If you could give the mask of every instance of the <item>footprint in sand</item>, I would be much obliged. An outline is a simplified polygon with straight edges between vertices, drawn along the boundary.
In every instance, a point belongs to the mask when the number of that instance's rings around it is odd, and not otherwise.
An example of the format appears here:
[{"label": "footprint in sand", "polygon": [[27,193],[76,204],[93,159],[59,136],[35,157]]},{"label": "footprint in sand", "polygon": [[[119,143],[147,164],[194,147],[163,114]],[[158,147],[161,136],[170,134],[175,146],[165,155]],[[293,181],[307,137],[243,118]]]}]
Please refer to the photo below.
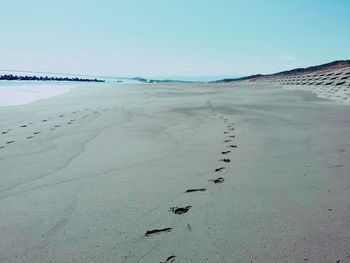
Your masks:
[{"label": "footprint in sand", "polygon": [[158,229],[150,230],[145,233],[145,236],[151,236],[157,234],[163,233],[165,232],[169,232],[173,229],[171,228],[165,228],[161,229]]},{"label": "footprint in sand", "polygon": [[59,117],[64,117],[64,114],[60,114],[62,115],[59,115]]},{"label": "footprint in sand", "polygon": [[225,167],[221,167],[214,170],[216,172],[220,172],[224,170],[225,169],[227,169]]},{"label": "footprint in sand", "polygon": [[164,261],[160,261],[160,263],[173,263],[175,260],[176,256],[173,255],[169,257]]},{"label": "footprint in sand", "polygon": [[231,153],[231,151],[223,151],[222,154],[225,155]]},{"label": "footprint in sand", "polygon": [[72,124],[77,120],[74,119],[72,120],[71,120],[66,124]]},{"label": "footprint in sand", "polygon": [[227,143],[233,141],[231,140],[226,140],[223,142]]},{"label": "footprint in sand", "polygon": [[10,141],[6,142],[6,144],[11,144],[15,142],[16,141]]},{"label": "footprint in sand", "polygon": [[22,127],[20,128],[29,127],[27,125],[23,125],[19,127]]},{"label": "footprint in sand", "polygon": [[29,136],[25,138],[30,139],[34,138],[34,136],[33,136]]},{"label": "footprint in sand", "polygon": [[222,183],[224,182],[224,178],[220,177],[216,179],[214,179],[208,180],[214,182],[215,184]]},{"label": "footprint in sand", "polygon": [[32,134],[36,135],[41,133],[40,132],[35,132]]},{"label": "footprint in sand", "polygon": [[190,189],[186,190],[186,193],[197,192],[202,192],[206,191],[206,188],[200,188],[196,189]]},{"label": "footprint in sand", "polygon": [[60,125],[56,125],[53,127],[57,128],[61,126]]},{"label": "footprint in sand", "polygon": [[237,145],[230,145],[226,147],[233,148],[237,148]]},{"label": "footprint in sand", "polygon": [[231,136],[227,136],[230,138],[235,138],[235,135],[229,135]]},{"label": "footprint in sand", "polygon": [[4,135],[8,133],[8,131],[4,131],[0,134]]},{"label": "footprint in sand", "polygon": [[0,146],[0,150],[1,149],[5,148],[5,146]]},{"label": "footprint in sand", "polygon": [[224,134],[228,134],[230,132],[225,131]]},{"label": "footprint in sand", "polygon": [[179,215],[187,213],[191,208],[193,206],[188,206],[184,207],[171,207],[169,210],[169,211],[174,213],[175,214]]},{"label": "footprint in sand", "polygon": [[226,162],[226,163],[230,162],[230,159],[220,159],[220,161]]},{"label": "footprint in sand", "polygon": [[47,122],[49,120],[43,119],[45,120],[40,120],[43,122]]}]

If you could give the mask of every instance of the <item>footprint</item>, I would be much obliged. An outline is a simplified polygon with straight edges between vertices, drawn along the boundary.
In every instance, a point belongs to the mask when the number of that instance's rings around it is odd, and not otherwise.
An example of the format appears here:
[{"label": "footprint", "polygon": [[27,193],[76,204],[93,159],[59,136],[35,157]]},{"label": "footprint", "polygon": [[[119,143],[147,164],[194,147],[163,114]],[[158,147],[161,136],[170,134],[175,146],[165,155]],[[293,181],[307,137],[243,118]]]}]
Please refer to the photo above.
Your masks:
[{"label": "footprint", "polygon": [[27,139],[31,139],[35,137],[33,136],[28,136]]},{"label": "footprint", "polygon": [[223,142],[227,143],[233,141],[231,140],[226,140]]},{"label": "footprint", "polygon": [[173,229],[171,228],[162,228],[164,229],[160,229],[150,230],[145,233],[145,236],[150,236],[156,234],[158,234],[166,232],[169,232]]},{"label": "footprint", "polygon": [[228,145],[230,146],[226,146],[232,148],[237,148],[237,145]]},{"label": "footprint", "polygon": [[343,167],[343,165],[332,165],[334,166],[329,166],[329,168],[336,168]]},{"label": "footprint", "polygon": [[60,125],[56,125],[53,127],[57,128],[61,126]]},{"label": "footprint", "polygon": [[15,142],[16,141],[10,141],[6,142],[6,144],[11,144]]},{"label": "footprint", "polygon": [[235,135],[231,135],[227,137],[234,138],[235,138]]},{"label": "footprint", "polygon": [[227,132],[224,132],[224,134],[228,134],[230,132],[225,131]]},{"label": "footprint", "polygon": [[222,154],[225,155],[231,153],[231,151],[223,151]]},{"label": "footprint", "polygon": [[60,114],[62,115],[59,115],[59,117],[64,117],[64,114]]},{"label": "footprint", "polygon": [[191,208],[193,206],[187,206],[185,207],[171,207],[169,210],[169,211],[175,213],[173,214],[178,214],[178,215],[187,213]]},{"label": "footprint", "polygon": [[40,120],[43,122],[47,122],[49,120],[43,119],[45,120]]},{"label": "footprint", "polygon": [[216,179],[214,179],[208,180],[214,182],[215,184],[222,183],[224,182],[224,178],[220,177]]},{"label": "footprint", "polygon": [[226,163],[230,162],[230,159],[220,159],[220,161],[226,162]]},{"label": "footprint", "polygon": [[35,132],[32,134],[36,135],[41,133],[40,132]]},{"label": "footprint", "polygon": [[5,146],[0,146],[0,150],[1,149],[5,148]]},{"label": "footprint", "polygon": [[233,130],[231,131],[235,130],[235,128],[231,128],[228,130]]},{"label": "footprint", "polygon": [[4,131],[0,134],[4,134],[3,135],[8,133],[8,131]]},{"label": "footprint", "polygon": [[186,190],[186,193],[195,192],[199,192],[197,191],[203,192],[207,190],[204,188],[200,188],[198,189],[190,189]]},{"label": "footprint", "polygon": [[215,172],[220,172],[224,170],[225,169],[227,169],[225,167],[222,167],[215,169]]},{"label": "footprint", "polygon": [[176,256],[173,255],[169,257],[165,260],[167,261],[160,261],[160,263],[173,263],[175,260]]},{"label": "footprint", "polygon": [[19,126],[22,128],[27,127],[27,125],[21,125],[23,126]]}]

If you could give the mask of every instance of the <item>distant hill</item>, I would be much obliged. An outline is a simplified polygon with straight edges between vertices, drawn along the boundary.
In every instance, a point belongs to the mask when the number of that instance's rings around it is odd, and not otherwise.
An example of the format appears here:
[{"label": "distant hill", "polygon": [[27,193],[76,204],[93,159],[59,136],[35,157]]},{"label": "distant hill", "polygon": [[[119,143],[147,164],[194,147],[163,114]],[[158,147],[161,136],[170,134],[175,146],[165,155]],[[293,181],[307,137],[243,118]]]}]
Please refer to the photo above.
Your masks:
[{"label": "distant hill", "polygon": [[278,77],[282,77],[300,75],[312,73],[321,71],[325,71],[339,69],[347,67],[350,67],[350,60],[337,60],[339,61],[335,61],[328,63],[324,64],[305,68],[298,68],[271,74],[257,74],[239,78],[221,79],[223,80],[213,81],[216,82],[224,82],[245,81],[254,81],[262,79],[268,79]]}]

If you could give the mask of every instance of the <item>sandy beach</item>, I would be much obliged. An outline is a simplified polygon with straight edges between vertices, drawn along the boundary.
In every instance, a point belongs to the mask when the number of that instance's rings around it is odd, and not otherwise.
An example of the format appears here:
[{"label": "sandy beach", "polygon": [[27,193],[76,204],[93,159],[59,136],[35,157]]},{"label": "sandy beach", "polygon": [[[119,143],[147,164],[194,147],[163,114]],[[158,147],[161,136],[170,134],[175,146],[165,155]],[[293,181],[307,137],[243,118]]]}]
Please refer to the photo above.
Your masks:
[{"label": "sandy beach", "polygon": [[217,262],[350,262],[349,248],[350,244],[350,177],[350,105],[318,98],[309,91],[283,89],[280,85],[265,83],[229,83],[225,84],[171,84],[123,85],[103,84],[78,87],[65,94],[23,105],[0,107],[0,262]]}]

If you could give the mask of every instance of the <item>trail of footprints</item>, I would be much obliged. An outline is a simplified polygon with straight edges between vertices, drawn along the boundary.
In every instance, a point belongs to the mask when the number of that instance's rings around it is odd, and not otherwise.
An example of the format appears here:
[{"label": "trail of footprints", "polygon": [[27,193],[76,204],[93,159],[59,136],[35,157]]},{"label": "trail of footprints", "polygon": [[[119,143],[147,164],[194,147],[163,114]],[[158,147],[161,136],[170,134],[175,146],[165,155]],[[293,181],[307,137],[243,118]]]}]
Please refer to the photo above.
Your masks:
[{"label": "trail of footprints", "polygon": [[[46,130],[51,131],[51,132],[59,128],[63,127],[67,125],[71,125],[80,120],[79,119],[83,120],[87,118],[111,109],[107,107],[101,107],[94,109],[86,108],[67,113],[61,114],[55,117],[47,118],[37,121],[41,123],[47,124],[47,127],[40,127]],[[16,131],[18,129],[26,129],[36,124],[33,122],[29,122],[19,126],[16,128],[10,128],[3,131],[0,131],[0,149],[3,149],[12,144],[15,144],[16,141],[11,137],[12,132]],[[30,140],[34,139],[34,137],[39,135],[44,131],[34,131],[29,134],[25,135],[25,139]],[[68,121],[62,121],[61,117],[62,118],[66,116],[71,116]],[[9,139],[2,141],[2,138]],[[51,125],[51,128],[49,123],[56,123]],[[58,121],[61,124],[57,124]]]},{"label": "trail of footprints", "polygon": [[[43,119],[39,122],[49,124],[56,121],[61,118],[65,117],[67,115],[71,115],[78,116],[82,112],[84,113],[79,117],[70,119],[68,122],[53,125],[49,129],[50,132],[61,127],[65,125],[71,125],[78,121],[78,119],[84,120],[92,115],[108,110],[108,108],[93,110],[87,108],[83,110],[78,110],[68,113],[58,115],[56,118],[51,118]],[[235,136],[231,134],[235,130],[233,127],[233,123],[229,123],[228,119],[224,117],[220,117],[220,118],[226,126],[227,130],[223,132],[225,137],[223,141],[226,147],[233,148],[237,148],[237,145],[230,144]],[[183,215],[189,212],[192,206],[187,206],[183,207],[172,207],[168,210],[175,215]],[[173,228],[167,227],[169,228],[163,228],[150,230],[146,231],[145,236],[148,237],[164,233],[171,232]],[[206,188],[195,188],[193,189],[187,189],[184,193],[206,192]],[[224,177],[219,177],[208,180],[215,184],[219,184],[224,182]],[[37,136],[43,132],[40,131],[36,131],[25,137],[29,140],[33,139]],[[176,256],[174,255],[170,255],[166,260],[161,262],[166,263],[175,262]],[[219,173],[223,172],[227,168],[224,166],[213,169],[214,173]],[[6,131],[2,131],[0,135],[5,137],[9,135],[14,129],[7,129]],[[15,140],[9,140],[5,142],[5,145],[0,145],[0,149],[4,149],[6,145],[10,145],[15,143]],[[27,128],[36,123],[30,122],[19,126],[19,128]],[[223,158],[218,160],[220,162],[228,163],[232,161],[228,158]],[[222,155],[228,155],[232,152],[230,150],[226,150],[221,152]],[[213,116],[217,116],[217,113],[212,112]]]},{"label": "trail of footprints", "polygon": [[[223,132],[225,137],[223,141],[224,143],[224,147],[237,148],[238,145],[232,144],[232,138],[235,138],[235,135],[232,134],[235,129],[233,128],[233,124],[226,118],[222,116],[218,118],[226,125],[226,131]],[[146,237],[150,237],[152,236],[171,232],[173,229],[169,227],[168,228],[164,228],[149,230],[143,235]],[[175,215],[183,215],[189,212],[192,206],[186,206],[184,207],[170,207],[169,211]],[[220,155],[225,155],[225,158],[219,159],[218,162],[230,163],[232,160],[226,157],[231,153],[231,150],[223,150]],[[206,188],[194,188],[185,190],[185,193],[206,192]],[[214,178],[207,181],[211,182],[215,184],[219,184],[224,183],[225,179],[221,176],[216,178]],[[164,263],[174,262],[176,258],[176,255],[171,255],[165,260],[159,262]],[[213,170],[214,173],[220,173],[224,172],[227,168],[226,166],[221,166],[214,169]],[[210,112],[215,116],[217,115],[214,111]],[[213,106],[207,105],[211,108]]]}]

